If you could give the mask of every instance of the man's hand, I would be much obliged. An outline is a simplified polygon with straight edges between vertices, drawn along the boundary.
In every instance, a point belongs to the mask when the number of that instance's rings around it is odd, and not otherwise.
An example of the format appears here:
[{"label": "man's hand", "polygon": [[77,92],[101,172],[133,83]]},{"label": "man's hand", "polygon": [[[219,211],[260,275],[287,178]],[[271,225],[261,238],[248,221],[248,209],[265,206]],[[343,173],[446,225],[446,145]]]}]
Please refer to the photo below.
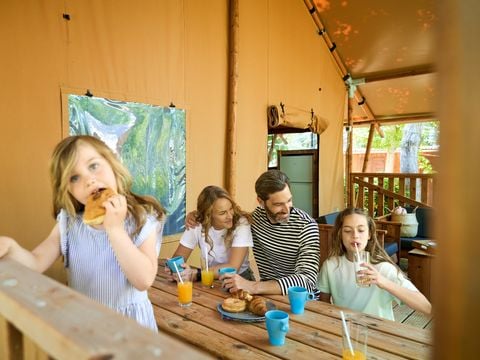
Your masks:
[{"label": "man's hand", "polygon": [[189,230],[194,228],[201,224],[199,224],[196,220],[196,217],[197,211],[195,210],[190,212],[186,215],[185,224],[186,229]]},{"label": "man's hand", "polygon": [[237,274],[225,274],[220,277],[220,280],[224,280],[223,281],[222,287],[226,289],[231,293],[233,293],[239,290],[243,290],[247,291],[251,294],[255,294],[254,289],[255,281],[250,281],[245,279]]}]

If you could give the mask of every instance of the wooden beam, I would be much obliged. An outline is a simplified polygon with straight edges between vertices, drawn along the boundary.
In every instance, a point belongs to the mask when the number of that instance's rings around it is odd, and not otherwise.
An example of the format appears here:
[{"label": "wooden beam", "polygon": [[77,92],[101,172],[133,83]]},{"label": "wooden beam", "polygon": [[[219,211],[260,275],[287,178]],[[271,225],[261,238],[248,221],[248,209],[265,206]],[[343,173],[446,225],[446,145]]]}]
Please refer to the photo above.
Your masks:
[{"label": "wooden beam", "polygon": [[[319,34],[323,39],[331,54],[336,65],[337,65],[337,69],[342,79],[346,82],[351,76],[343,60],[340,56],[336,48],[336,46],[331,40],[325,27],[320,18],[318,10],[315,4],[312,0],[304,0],[304,2],[311,15],[314,22],[319,30]],[[367,101],[357,86],[354,93],[354,98],[357,103],[365,114],[368,119],[374,119],[375,117],[368,104]]]},{"label": "wooden beam", "polygon": [[375,116],[374,120],[353,120],[353,126],[368,126],[375,123],[382,124],[387,124],[392,125],[392,124],[420,122],[435,121],[439,121],[438,115],[433,113],[415,113],[411,114],[394,115],[382,116]]},{"label": "wooden beam", "polygon": [[369,83],[374,82],[394,79],[415,76],[428,74],[435,73],[436,70],[433,64],[427,64],[403,69],[398,69],[381,72],[372,73],[366,74],[356,74],[355,77],[363,79],[365,83]]},{"label": "wooden beam", "polygon": [[[22,333],[23,337],[28,338],[40,347],[54,359],[149,359],[168,358],[185,359],[212,358],[202,352],[164,334],[154,332],[140,325],[132,319],[125,317],[95,301],[43,275],[29,269],[12,260],[2,258],[0,262],[0,316]],[[10,335],[19,336],[10,330]]]},{"label": "wooden beam", "polygon": [[24,359],[23,346],[23,336],[21,332],[17,329],[9,322],[4,318],[0,315],[0,359],[11,360],[20,359]]},{"label": "wooden beam", "polygon": [[365,153],[364,160],[362,168],[362,172],[366,172],[369,160],[373,138],[374,133],[375,129],[375,124],[371,124],[370,128],[369,133],[366,150]]},{"label": "wooden beam", "polygon": [[436,58],[439,62],[439,92],[438,102],[442,135],[440,139],[441,148],[438,215],[435,228],[438,239],[438,251],[433,273],[433,296],[432,300],[435,321],[434,330],[435,347],[431,358],[436,360],[451,359],[471,359],[479,357],[478,327],[480,323],[480,295],[479,266],[480,242],[478,238],[479,221],[478,216],[478,201],[480,197],[478,155],[480,151],[480,124],[478,120],[480,105],[478,98],[478,87],[480,56],[478,49],[478,35],[480,31],[480,2],[474,1],[443,0],[438,2],[437,44]]},{"label": "wooden beam", "polygon": [[353,148],[353,136],[352,117],[352,113],[353,109],[352,108],[351,101],[347,101],[348,105],[348,131],[347,135],[348,143],[346,157],[345,165],[346,167],[345,172],[346,180],[346,184],[347,206],[353,206],[357,203],[354,198],[354,192],[353,185],[350,174],[352,173],[352,164],[353,158],[352,154]]},{"label": "wooden beam", "polygon": [[234,199],[236,197],[237,161],[237,129],[236,125],[237,119],[238,91],[238,65],[239,43],[239,0],[229,0],[229,74],[228,97],[227,133],[226,140],[226,162],[225,166],[226,172],[226,189]]}]

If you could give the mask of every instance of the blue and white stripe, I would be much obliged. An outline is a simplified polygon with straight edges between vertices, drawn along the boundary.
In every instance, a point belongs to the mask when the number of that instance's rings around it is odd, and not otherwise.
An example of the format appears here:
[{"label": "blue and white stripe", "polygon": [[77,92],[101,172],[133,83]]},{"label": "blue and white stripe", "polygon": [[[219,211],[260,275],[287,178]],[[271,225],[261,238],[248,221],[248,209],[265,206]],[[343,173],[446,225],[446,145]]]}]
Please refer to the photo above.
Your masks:
[{"label": "blue and white stripe", "polygon": [[257,207],[253,213],[253,222],[251,226],[254,245],[253,250],[261,280],[277,280],[282,290],[282,294],[286,295],[289,286],[301,286],[317,294],[316,282],[319,266],[319,232],[317,223],[306,213],[302,209],[292,208],[288,222],[275,224],[270,223],[264,208]]},{"label": "blue and white stripe", "polygon": [[[157,327],[151,302],[149,301],[147,291],[139,291],[129,283],[116,258],[105,231],[96,229],[83,223],[81,214],[71,218],[63,209],[57,217],[61,235],[61,250],[67,270],[69,286],[83,294],[109,307],[126,316],[133,318],[139,323],[156,331]],[[137,247],[141,245],[153,231],[157,231],[157,255],[159,254],[162,238],[162,234],[164,222],[157,221],[156,217],[149,215],[139,234],[132,239]],[[135,228],[134,218],[128,216],[125,224],[126,231],[131,234]]]}]

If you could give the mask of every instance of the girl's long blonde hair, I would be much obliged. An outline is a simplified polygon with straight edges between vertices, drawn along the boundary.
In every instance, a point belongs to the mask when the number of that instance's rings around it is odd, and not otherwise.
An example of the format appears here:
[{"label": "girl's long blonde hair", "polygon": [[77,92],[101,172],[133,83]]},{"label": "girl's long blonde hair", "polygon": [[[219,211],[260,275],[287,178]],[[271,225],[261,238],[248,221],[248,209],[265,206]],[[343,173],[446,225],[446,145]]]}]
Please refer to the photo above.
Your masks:
[{"label": "girl's long blonde hair", "polygon": [[367,243],[365,250],[370,252],[370,260],[373,265],[382,262],[388,262],[395,266],[400,271],[400,269],[392,260],[378,241],[376,233],[376,225],[373,219],[365,210],[358,208],[347,208],[338,214],[335,221],[333,242],[328,257],[338,257],[346,254],[347,252],[342,240],[342,229],[345,217],[354,214],[366,216],[370,237]]},{"label": "girl's long blonde hair", "polygon": [[213,250],[213,242],[208,235],[209,231],[212,226],[212,211],[215,200],[223,198],[226,199],[232,204],[234,214],[233,217],[233,225],[229,230],[228,228],[224,239],[226,248],[230,249],[233,239],[233,233],[241,217],[245,217],[250,224],[251,222],[251,215],[241,209],[231,197],[226,190],[220,187],[211,185],[204,188],[199,195],[197,201],[196,221],[201,224],[203,233],[205,237],[205,242],[211,247],[209,252]]},{"label": "girl's long blonde hair", "polygon": [[111,166],[116,179],[118,193],[125,196],[127,201],[128,212],[133,216],[136,224],[136,229],[134,233],[138,233],[145,222],[147,214],[154,214],[160,220],[165,216],[165,210],[156,199],[150,196],[143,196],[135,194],[131,191],[132,183],[132,179],[129,172],[107,145],[96,137],[84,135],[65,137],[54,149],[50,163],[50,172],[53,200],[53,214],[55,218],[63,207],[69,215],[74,216],[84,211],[84,205],[80,203],[73,197],[69,191],[69,180],[74,166],[77,159],[78,147],[82,144],[87,144],[93,147]]}]

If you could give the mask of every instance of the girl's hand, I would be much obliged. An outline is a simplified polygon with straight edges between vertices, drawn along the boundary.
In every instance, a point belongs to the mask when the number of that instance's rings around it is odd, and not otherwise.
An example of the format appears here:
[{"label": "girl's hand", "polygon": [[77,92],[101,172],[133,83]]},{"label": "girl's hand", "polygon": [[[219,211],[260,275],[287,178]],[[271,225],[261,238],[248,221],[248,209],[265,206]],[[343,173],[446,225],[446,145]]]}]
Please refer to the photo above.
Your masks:
[{"label": "girl's hand", "polygon": [[128,211],[126,198],[122,195],[118,194],[111,197],[106,201],[102,204],[106,210],[105,218],[103,224],[105,228],[110,228],[119,227],[123,229],[126,216]]},{"label": "girl's hand", "polygon": [[9,252],[12,245],[13,239],[6,237],[2,237],[4,236],[0,237],[0,258],[1,258],[8,255]]},{"label": "girl's hand", "polygon": [[[171,282],[174,282],[175,280],[171,271],[167,264],[165,264],[164,271],[167,275],[167,280]],[[169,258],[166,259],[169,260]]]},{"label": "girl's hand", "polygon": [[[178,282],[178,277],[174,276],[174,275],[168,266],[169,265],[165,265],[164,271],[167,275],[167,280],[173,282]],[[190,267],[187,263],[183,263],[181,266],[182,268],[190,270]],[[167,260],[169,259],[168,257]]]},{"label": "girl's hand", "polygon": [[385,285],[386,278],[382,275],[378,271],[372,264],[368,263],[362,263],[361,266],[367,268],[358,272],[369,278],[369,284],[373,284],[376,285],[381,288],[384,288],[384,283]]}]

